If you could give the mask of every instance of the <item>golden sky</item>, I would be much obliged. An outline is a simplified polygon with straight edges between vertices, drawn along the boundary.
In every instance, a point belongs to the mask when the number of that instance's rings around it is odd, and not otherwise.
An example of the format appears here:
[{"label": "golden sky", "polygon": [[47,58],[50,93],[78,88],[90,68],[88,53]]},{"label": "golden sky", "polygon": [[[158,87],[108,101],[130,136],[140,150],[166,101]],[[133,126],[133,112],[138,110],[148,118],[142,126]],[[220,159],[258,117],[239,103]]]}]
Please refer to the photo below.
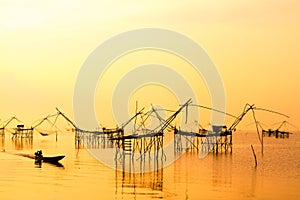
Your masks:
[{"label": "golden sky", "polygon": [[[226,92],[227,112],[238,115],[246,102],[288,114],[291,118],[287,120],[296,125],[300,123],[300,96],[299,92],[300,58],[299,54],[300,50],[300,1],[285,0],[255,1],[157,1],[52,1],[31,1],[1,0],[0,5],[0,80],[1,88],[0,119],[5,120],[15,114],[29,123],[50,113],[54,113],[56,105],[72,118],[72,96],[77,74],[82,64],[92,51],[100,44],[112,36],[130,30],[148,27],[166,28],[183,34],[191,38],[204,48],[217,67],[223,80]],[[208,106],[208,93],[200,79],[201,83],[197,91],[197,97]],[[176,58],[166,54],[167,59],[154,53],[155,62],[160,62],[176,66]],[[268,114],[260,117],[271,124],[286,119]],[[139,56],[135,64],[143,64],[143,56]],[[105,105],[96,105],[97,112],[101,112]],[[108,81],[117,80],[120,75],[108,77]],[[103,94],[95,93],[95,100],[102,98]],[[140,97],[144,95],[140,90],[134,94]],[[187,76],[192,76],[192,72],[182,71]],[[129,63],[128,58],[124,58],[123,63]],[[128,55],[131,59],[135,60],[134,55]],[[109,98],[103,97],[108,103]],[[150,102],[156,98],[149,98]],[[131,105],[136,101],[132,100]]]}]

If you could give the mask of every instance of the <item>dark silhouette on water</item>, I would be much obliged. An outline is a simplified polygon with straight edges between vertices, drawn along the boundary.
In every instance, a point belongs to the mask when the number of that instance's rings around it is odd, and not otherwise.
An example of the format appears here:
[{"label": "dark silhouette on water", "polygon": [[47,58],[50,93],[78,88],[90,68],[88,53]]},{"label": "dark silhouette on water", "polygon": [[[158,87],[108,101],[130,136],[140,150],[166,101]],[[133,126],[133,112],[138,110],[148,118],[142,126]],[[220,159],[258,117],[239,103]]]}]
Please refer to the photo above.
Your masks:
[{"label": "dark silhouette on water", "polygon": [[50,157],[46,157],[42,155],[42,150],[38,150],[40,151],[36,151],[34,155],[35,162],[41,162],[54,163],[58,163],[58,161],[59,161],[65,157],[64,155]]},{"label": "dark silhouette on water", "polygon": [[64,167],[59,161],[63,159],[66,156],[64,155],[48,157],[42,155],[42,150],[37,151],[33,154],[35,155],[30,154],[18,153],[10,153],[5,151],[5,149],[4,149],[1,151],[7,153],[24,157],[30,158],[35,160],[35,164],[41,166],[43,162],[48,163],[54,165],[58,167]]}]

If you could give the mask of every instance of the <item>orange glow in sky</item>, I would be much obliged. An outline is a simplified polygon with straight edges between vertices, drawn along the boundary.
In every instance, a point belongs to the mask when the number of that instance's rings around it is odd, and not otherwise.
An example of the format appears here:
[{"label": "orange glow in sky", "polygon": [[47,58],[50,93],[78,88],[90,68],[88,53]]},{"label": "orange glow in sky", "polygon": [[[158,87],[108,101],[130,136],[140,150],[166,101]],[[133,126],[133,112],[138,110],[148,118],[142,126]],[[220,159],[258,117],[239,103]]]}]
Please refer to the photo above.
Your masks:
[{"label": "orange glow in sky", "polygon": [[[300,50],[300,2],[289,0],[235,2],[237,1],[177,1],[138,1],[83,1],[11,1],[5,0],[0,2],[0,82],[1,86],[0,117],[2,121],[13,115],[17,115],[29,123],[50,113],[54,113],[56,106],[72,117],[72,96],[77,74],[82,64],[91,52],[101,43],[112,36],[125,31],[147,27],[156,27],[169,29],[183,34],[191,38],[204,48],[215,64],[221,74],[226,92],[227,112],[238,115],[246,103],[251,103],[287,114],[291,117],[289,121],[297,126],[300,121],[300,97],[299,90],[300,58],[299,54]],[[160,56],[154,53],[151,55],[158,61],[180,68],[174,56],[170,55]],[[200,79],[200,85],[197,92],[197,97],[206,105],[210,104],[207,91]],[[150,61],[137,54],[139,59],[135,60],[134,54],[119,61],[128,64],[128,68],[133,67],[129,63],[138,64]],[[286,119],[266,115],[261,118],[270,123]],[[112,83],[122,76],[120,72],[105,78]],[[185,70],[181,72],[195,81],[192,71]],[[94,108],[102,110],[105,105],[96,105]],[[95,93],[95,100],[99,99],[103,94]],[[138,91],[134,96],[143,96],[142,91]],[[135,100],[130,100],[133,106]],[[102,97],[108,102],[108,98]]]}]

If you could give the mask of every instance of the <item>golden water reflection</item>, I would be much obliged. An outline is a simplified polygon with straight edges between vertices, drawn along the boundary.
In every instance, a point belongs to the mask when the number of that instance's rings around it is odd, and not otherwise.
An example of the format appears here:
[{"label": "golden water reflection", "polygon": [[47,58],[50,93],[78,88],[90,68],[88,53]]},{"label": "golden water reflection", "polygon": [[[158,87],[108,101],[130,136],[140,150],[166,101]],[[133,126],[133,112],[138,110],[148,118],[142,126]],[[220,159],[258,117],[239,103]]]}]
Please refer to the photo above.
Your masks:
[{"label": "golden water reflection", "polygon": [[32,149],[33,147],[33,138],[12,138],[11,140],[15,150],[17,150]]},{"label": "golden water reflection", "polygon": [[[300,176],[300,145],[299,141],[300,137],[296,136],[284,141],[279,141],[273,138],[266,138],[265,143],[264,156],[260,155],[259,145],[256,141],[256,135],[245,140],[245,135],[235,135],[235,145],[232,153],[211,154],[199,160],[197,152],[188,152],[184,154],[175,162],[163,168],[152,168],[153,170],[140,173],[133,173],[134,169],[129,170],[129,163],[122,163],[122,160],[116,160],[117,170],[108,167],[94,158],[84,148],[74,149],[74,134],[60,134],[57,143],[54,136],[46,137],[34,137],[32,142],[24,140],[14,141],[9,137],[4,140],[0,138],[0,145],[6,145],[6,150],[14,152],[33,152],[37,149],[43,149],[44,154],[54,154],[63,153],[67,156],[62,160],[63,168],[43,163],[40,169],[35,167],[33,160],[4,153],[0,153],[0,199],[35,199],[40,198],[40,194],[45,194],[42,199],[144,199],[160,198],[165,199],[298,199],[300,195],[298,187]],[[255,169],[250,146],[248,142],[252,143],[257,153],[258,165]],[[164,166],[163,160],[150,159],[150,166]],[[132,168],[140,168],[145,163],[141,162],[141,166],[139,164],[131,165]],[[126,170],[122,170],[122,164],[126,164]]]}]

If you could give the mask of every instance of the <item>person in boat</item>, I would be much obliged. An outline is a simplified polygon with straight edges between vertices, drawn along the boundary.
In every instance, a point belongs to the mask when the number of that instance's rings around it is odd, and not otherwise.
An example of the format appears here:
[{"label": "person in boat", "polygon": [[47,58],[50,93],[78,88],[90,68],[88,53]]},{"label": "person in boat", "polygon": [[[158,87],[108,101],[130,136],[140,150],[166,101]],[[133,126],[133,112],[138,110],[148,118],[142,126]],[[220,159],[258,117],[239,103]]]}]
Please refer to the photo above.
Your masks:
[{"label": "person in boat", "polygon": [[36,159],[44,157],[42,155],[42,150],[38,150],[40,151],[35,152],[35,157]]}]

